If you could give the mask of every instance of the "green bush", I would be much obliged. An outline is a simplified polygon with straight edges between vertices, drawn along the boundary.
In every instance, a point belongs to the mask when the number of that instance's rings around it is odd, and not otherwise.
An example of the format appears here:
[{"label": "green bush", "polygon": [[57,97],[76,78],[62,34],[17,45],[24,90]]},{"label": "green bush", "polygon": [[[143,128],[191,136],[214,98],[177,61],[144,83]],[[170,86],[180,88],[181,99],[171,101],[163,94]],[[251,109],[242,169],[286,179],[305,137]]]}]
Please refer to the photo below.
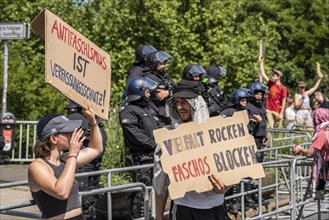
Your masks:
[{"label": "green bush", "polygon": [[[104,123],[106,128],[106,130],[108,137],[107,144],[103,158],[102,169],[107,169],[123,167],[125,166],[125,159],[126,151],[125,147],[122,133],[122,129],[119,123],[119,114],[117,106],[116,108],[112,108],[110,112],[110,116],[108,121]],[[111,186],[119,185],[131,182],[131,178],[129,172],[123,172],[121,173],[115,173],[111,175]],[[105,176],[102,176],[101,182],[104,186],[107,181]]]}]

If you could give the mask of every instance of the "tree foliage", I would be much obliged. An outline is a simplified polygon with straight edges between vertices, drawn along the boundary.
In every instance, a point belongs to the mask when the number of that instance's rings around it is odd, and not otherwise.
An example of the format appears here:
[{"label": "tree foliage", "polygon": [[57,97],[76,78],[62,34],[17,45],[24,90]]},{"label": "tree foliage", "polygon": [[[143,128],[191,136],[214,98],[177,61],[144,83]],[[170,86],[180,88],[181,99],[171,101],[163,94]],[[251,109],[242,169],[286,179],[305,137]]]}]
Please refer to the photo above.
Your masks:
[{"label": "tree foliage", "polygon": [[[170,65],[168,69],[176,82],[181,78],[183,68],[190,63],[199,63],[205,67],[218,64],[227,68],[229,74],[221,80],[221,86],[227,94],[240,87],[246,87],[252,82],[257,80],[259,72],[257,60],[258,52],[258,41],[262,40],[266,49],[265,71],[269,75],[272,68],[280,69],[284,74],[283,82],[294,93],[298,81],[303,80],[310,86],[314,84],[316,79],[315,62],[321,63],[322,70],[326,73],[321,85],[321,89],[328,97],[329,85],[329,46],[329,0],[307,0],[301,1],[295,0],[277,1],[273,0],[263,1],[250,0],[228,1],[198,0],[162,0],[84,0],[24,0],[20,1],[8,0],[0,0],[0,22],[30,22],[43,8],[47,8],[110,54],[111,58],[112,77],[111,88],[111,108],[115,111],[125,85],[126,74],[134,59],[134,53],[136,46],[144,44],[151,44],[160,50],[164,50],[173,56],[174,60]],[[30,39],[26,40],[9,41],[8,98],[7,110],[15,114],[18,119],[25,120],[35,120],[46,113],[55,112],[63,112],[63,107],[66,103],[66,98],[44,83],[44,41],[32,31]],[[1,61],[3,60],[3,43],[1,42],[0,49]],[[3,70],[3,61],[0,67]]]}]

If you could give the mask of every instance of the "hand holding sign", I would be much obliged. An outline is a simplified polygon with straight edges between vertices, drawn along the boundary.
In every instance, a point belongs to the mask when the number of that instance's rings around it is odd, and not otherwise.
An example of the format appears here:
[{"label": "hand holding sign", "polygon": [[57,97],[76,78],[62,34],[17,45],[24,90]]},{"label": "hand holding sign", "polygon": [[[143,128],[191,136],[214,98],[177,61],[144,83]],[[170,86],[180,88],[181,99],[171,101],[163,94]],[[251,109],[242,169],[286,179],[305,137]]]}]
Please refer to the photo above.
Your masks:
[{"label": "hand holding sign", "polygon": [[[258,164],[255,154],[257,150],[254,138],[248,132],[247,126],[249,119],[246,111],[235,112],[234,117],[222,118],[221,116],[209,118],[205,124],[197,124],[193,122],[181,124],[177,129],[168,131],[166,128],[155,130],[154,135],[156,142],[161,146],[162,154],[160,159],[164,172],[168,174],[170,180],[169,191],[171,199],[183,197],[188,191],[205,192],[213,189],[218,193],[226,191],[225,186],[229,186],[240,182],[241,178],[249,177],[254,178],[263,178],[265,174],[261,164]],[[213,174],[215,175],[209,180],[207,177]]]}]

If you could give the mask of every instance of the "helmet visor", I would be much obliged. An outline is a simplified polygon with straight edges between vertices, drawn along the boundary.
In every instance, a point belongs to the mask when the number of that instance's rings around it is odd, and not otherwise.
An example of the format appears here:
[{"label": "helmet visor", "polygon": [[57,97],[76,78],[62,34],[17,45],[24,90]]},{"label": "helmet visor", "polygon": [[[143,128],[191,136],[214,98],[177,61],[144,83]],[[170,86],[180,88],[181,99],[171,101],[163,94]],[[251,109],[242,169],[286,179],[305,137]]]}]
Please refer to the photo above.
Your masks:
[{"label": "helmet visor", "polygon": [[227,70],[224,68],[220,66],[218,66],[218,67],[220,71],[220,75],[221,77],[226,76]]},{"label": "helmet visor", "polygon": [[145,81],[143,87],[146,89],[144,90],[149,89],[151,93],[153,91],[158,87],[158,83],[155,81],[149,78],[145,77]]},{"label": "helmet visor", "polygon": [[191,71],[189,71],[192,76],[202,75],[203,76],[207,76],[207,74],[204,68],[200,65],[193,65],[193,67],[189,70]]},{"label": "helmet visor", "polygon": [[147,56],[151,53],[155,51],[157,51],[157,49],[150,45],[146,45],[145,47],[144,45],[143,52],[143,56]]},{"label": "helmet visor", "polygon": [[160,51],[156,53],[155,56],[154,60],[157,62],[162,63],[171,62],[173,58],[172,57],[172,56],[167,53],[163,51]]}]

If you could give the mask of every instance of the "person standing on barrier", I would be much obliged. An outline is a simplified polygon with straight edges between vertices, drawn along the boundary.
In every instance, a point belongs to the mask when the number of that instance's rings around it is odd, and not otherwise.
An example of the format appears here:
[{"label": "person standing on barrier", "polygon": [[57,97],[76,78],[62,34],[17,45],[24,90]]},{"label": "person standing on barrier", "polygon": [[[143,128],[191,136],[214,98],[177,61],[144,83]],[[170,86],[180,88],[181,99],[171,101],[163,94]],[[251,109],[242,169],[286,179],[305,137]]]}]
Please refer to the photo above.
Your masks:
[{"label": "person standing on barrier", "polygon": [[306,89],[306,85],[304,81],[302,81],[298,82],[298,91],[294,96],[294,101],[295,107],[297,110],[296,116],[296,120],[297,124],[309,126],[313,125],[311,113],[312,113],[312,111],[310,103],[310,98],[309,96],[313,94],[319,86],[321,81],[323,77],[323,75],[320,68],[320,64],[316,62],[317,68],[317,72],[318,78],[316,82],[313,87],[307,90]]},{"label": "person standing on barrier", "polygon": [[[239,88],[241,89],[234,90],[231,94],[231,102],[232,104],[227,106],[224,110],[219,113],[223,117],[232,117],[234,113],[238,111],[247,110],[249,118],[248,129],[250,134],[254,134],[255,129],[257,126],[257,120],[251,115],[249,110],[247,108],[248,103],[253,95],[253,94],[252,90],[244,88]],[[233,198],[229,203],[229,212],[236,215],[241,209],[240,199],[236,198]],[[253,208],[257,207],[257,205],[250,195],[249,195],[245,197],[246,204],[246,208]],[[239,186],[240,185],[236,184],[232,186],[232,188],[228,191],[227,195],[233,195],[239,193]],[[247,184],[248,189],[246,190],[251,189],[251,185]]]},{"label": "person standing on barrier", "polygon": [[263,79],[266,83],[268,87],[269,91],[267,95],[268,95],[266,101],[266,109],[267,127],[270,128],[274,128],[276,123],[278,128],[281,128],[283,120],[285,107],[286,107],[286,100],[288,95],[288,91],[286,87],[282,84],[281,79],[283,75],[281,71],[274,69],[272,75],[272,79],[270,80],[266,74],[265,72],[264,63],[264,57],[260,56],[258,60],[260,64],[260,72]]},{"label": "person standing on barrier", "polygon": [[[173,200],[172,215],[172,219],[179,220],[195,220],[199,219],[206,220],[227,220],[227,213],[224,205],[224,193],[230,188],[223,185],[222,181],[210,175],[209,179],[214,187],[213,190],[201,193],[198,193],[194,191],[185,193],[184,197]],[[209,117],[209,113],[205,102],[201,95],[202,93],[202,85],[196,81],[181,80],[173,90],[173,96],[166,102],[166,113],[170,116],[172,124],[170,128],[173,129],[180,124],[193,121],[197,123],[204,123]],[[163,172],[160,160],[161,154],[161,147],[158,145],[155,152],[154,165],[154,173],[153,184],[155,191],[156,201],[156,219],[162,220],[168,195],[169,176]]]},{"label": "person standing on barrier", "polygon": [[[78,104],[70,100],[68,104],[64,108],[67,112],[67,117],[71,120],[82,120],[81,128],[83,129],[84,135],[86,138],[83,143],[82,149],[87,148],[90,140],[90,130],[88,124],[88,119],[83,113],[83,108]],[[100,170],[102,165],[103,154],[104,154],[106,148],[107,136],[104,125],[96,115],[96,120],[102,136],[102,143],[104,151],[97,158],[93,160],[81,167],[77,168],[77,173],[91,172]],[[96,210],[95,205],[97,200],[100,199],[100,195],[92,195],[90,196],[86,196],[82,197],[82,203],[83,213],[87,220],[91,220],[96,219]],[[77,180],[79,183],[79,190],[83,191],[95,189],[102,187],[99,184],[101,175],[95,175],[97,176],[92,176],[78,177]]]},{"label": "person standing on barrier", "polygon": [[313,197],[315,197],[316,191],[324,189],[326,181],[329,179],[329,108],[320,108],[315,110],[313,115],[314,129],[314,133],[311,146],[307,149],[305,149],[300,145],[296,145],[292,150],[296,155],[300,154],[304,155],[308,157],[314,157],[313,164],[312,178],[313,192]]},{"label": "person standing on barrier", "polygon": [[[125,146],[129,149],[129,153],[126,158],[129,166],[134,166],[148,164],[153,164],[153,156],[156,145],[152,131],[158,128],[158,119],[155,111],[149,106],[150,102],[151,92],[153,95],[158,87],[158,83],[146,77],[135,77],[128,82],[127,89],[127,97],[128,105],[127,105],[120,109],[119,115],[123,133]],[[134,192],[131,197],[131,214],[133,218],[139,218],[144,216],[144,203],[143,192]],[[142,170],[133,171],[133,182],[141,182],[148,186],[152,186],[153,168],[140,169]]]},{"label": "person standing on barrier", "polygon": [[[71,120],[62,115],[56,114],[50,114],[45,116],[40,119],[37,125],[37,134],[39,139],[34,148],[34,152],[37,159],[30,164],[28,168],[28,176],[29,186],[34,200],[42,213],[42,218],[61,219],[68,219],[75,220],[86,219],[82,213],[82,209],[79,197],[79,185],[74,176],[77,168],[86,164],[99,156],[103,152],[102,137],[95,116],[94,112],[89,103],[83,111],[84,115],[88,118],[90,133],[90,140],[87,148],[81,149],[86,138],[83,135],[83,129],[81,129],[82,120]],[[67,153],[62,153],[65,149]]]}]

